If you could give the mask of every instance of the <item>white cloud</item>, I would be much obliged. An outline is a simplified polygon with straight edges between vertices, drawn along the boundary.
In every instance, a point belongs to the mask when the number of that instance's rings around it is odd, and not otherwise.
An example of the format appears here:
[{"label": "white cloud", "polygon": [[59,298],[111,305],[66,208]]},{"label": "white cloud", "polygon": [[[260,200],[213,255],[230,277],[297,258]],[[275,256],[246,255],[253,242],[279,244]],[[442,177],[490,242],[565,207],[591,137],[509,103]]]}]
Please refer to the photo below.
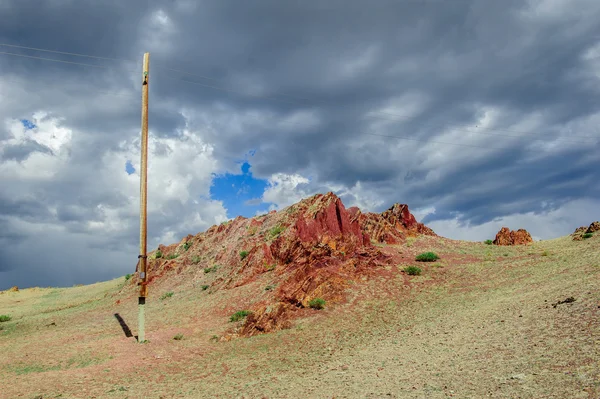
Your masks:
[{"label": "white cloud", "polygon": [[278,173],[272,175],[268,180],[267,187],[262,197],[263,202],[272,203],[279,209],[291,205],[312,194],[306,187],[310,180],[298,174],[292,174]]}]

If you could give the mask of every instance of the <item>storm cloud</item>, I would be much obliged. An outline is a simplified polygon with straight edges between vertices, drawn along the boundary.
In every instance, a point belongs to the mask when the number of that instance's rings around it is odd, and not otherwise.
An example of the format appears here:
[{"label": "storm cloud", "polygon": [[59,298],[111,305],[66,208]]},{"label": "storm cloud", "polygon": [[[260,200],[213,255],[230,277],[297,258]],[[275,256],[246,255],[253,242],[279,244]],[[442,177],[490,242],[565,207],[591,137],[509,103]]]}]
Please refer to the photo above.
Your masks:
[{"label": "storm cloud", "polygon": [[[367,211],[382,211],[396,202],[406,203],[442,236],[482,241],[504,224],[529,229],[536,238],[552,238],[570,233],[574,228],[600,218],[600,154],[600,4],[597,0],[482,1],[478,0],[326,1],[168,1],[42,2],[9,0],[0,3],[0,54],[0,71],[0,262],[0,289],[15,285],[64,285],[92,282],[125,274],[135,268],[139,223],[139,147],[141,63],[143,52],[150,52],[149,248],[173,242],[228,218],[222,199],[210,197],[213,176],[239,172],[240,159],[251,162],[253,178],[268,182],[262,198],[252,200],[251,205],[264,204],[264,210],[281,208],[309,194],[333,190],[350,206],[356,205]],[[128,161],[136,172],[129,174],[124,167]]]}]

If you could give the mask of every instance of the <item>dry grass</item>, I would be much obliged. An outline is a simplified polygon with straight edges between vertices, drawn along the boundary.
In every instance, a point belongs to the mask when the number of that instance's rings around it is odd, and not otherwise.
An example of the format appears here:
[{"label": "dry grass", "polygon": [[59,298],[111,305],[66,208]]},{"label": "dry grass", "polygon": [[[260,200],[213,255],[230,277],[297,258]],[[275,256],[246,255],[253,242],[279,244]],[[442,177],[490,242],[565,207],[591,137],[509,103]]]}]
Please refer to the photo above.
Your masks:
[{"label": "dry grass", "polygon": [[[387,248],[411,259],[423,251],[435,251],[442,260],[442,264],[418,264],[424,270],[421,276],[406,276],[396,267],[385,268],[385,276],[368,278],[352,286],[347,304],[332,304],[297,321],[291,330],[223,343],[216,340],[230,325],[229,316],[247,305],[247,296],[257,288],[270,296],[263,288],[276,282],[270,274],[248,286],[211,293],[193,285],[189,276],[175,276],[159,288],[151,288],[147,306],[147,345],[140,345],[124,334],[113,313],[118,313],[136,335],[137,303],[134,289],[122,278],[85,287],[30,289],[0,295],[0,314],[11,314],[12,320],[0,324],[0,398],[33,397],[41,394],[45,398],[157,398],[161,397],[330,398],[334,397],[459,398],[600,398],[600,311],[600,247],[596,237],[576,243],[567,237],[522,247],[500,247],[419,236],[408,245]],[[168,301],[157,300],[161,293],[173,290],[177,293]],[[577,300],[553,308],[552,304],[572,296]],[[199,271],[200,284],[215,276]],[[172,339],[179,333],[184,340]]]}]

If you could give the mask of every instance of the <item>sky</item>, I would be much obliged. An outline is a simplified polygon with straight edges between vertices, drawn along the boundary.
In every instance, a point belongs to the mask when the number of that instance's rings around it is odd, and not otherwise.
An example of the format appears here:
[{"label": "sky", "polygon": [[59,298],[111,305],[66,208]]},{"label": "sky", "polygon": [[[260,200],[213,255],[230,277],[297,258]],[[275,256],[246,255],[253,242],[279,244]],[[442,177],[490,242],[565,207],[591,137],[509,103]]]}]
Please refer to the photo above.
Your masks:
[{"label": "sky", "polygon": [[154,1],[2,0],[0,10],[0,287],[69,286],[106,280],[135,271],[139,245],[139,189],[142,61],[144,52],[150,52],[149,99],[148,250],[171,243],[239,215],[250,217],[289,205],[315,193],[335,192],[347,207],[358,206],[364,211],[381,212],[395,203],[407,203],[417,218],[445,237],[475,241],[491,239],[502,226],[527,229],[536,240],[561,237],[600,218],[600,7],[598,0],[377,0],[278,1],[190,0]]}]

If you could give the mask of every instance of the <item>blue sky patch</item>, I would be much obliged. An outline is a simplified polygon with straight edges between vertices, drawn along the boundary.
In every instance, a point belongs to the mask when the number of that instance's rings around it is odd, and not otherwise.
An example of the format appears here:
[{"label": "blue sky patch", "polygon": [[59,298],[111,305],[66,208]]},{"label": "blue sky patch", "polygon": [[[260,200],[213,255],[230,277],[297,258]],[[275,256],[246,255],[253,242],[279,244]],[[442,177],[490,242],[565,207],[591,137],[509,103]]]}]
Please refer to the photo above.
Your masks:
[{"label": "blue sky patch", "polygon": [[135,169],[132,164],[130,160],[127,160],[125,166],[125,171],[130,175],[134,173],[135,173]]},{"label": "blue sky patch", "polygon": [[232,174],[228,173],[221,175],[213,174],[213,180],[210,192],[211,198],[222,201],[227,211],[227,218],[234,218],[240,215],[246,217],[251,217],[255,216],[257,211],[267,213],[269,204],[262,202],[261,198],[267,185],[267,180],[257,179],[252,176],[251,167],[249,162],[245,161],[240,165],[241,174]]},{"label": "blue sky patch", "polygon": [[24,127],[28,130],[31,130],[36,128],[37,126],[32,122],[26,119],[22,119],[21,122]]}]

